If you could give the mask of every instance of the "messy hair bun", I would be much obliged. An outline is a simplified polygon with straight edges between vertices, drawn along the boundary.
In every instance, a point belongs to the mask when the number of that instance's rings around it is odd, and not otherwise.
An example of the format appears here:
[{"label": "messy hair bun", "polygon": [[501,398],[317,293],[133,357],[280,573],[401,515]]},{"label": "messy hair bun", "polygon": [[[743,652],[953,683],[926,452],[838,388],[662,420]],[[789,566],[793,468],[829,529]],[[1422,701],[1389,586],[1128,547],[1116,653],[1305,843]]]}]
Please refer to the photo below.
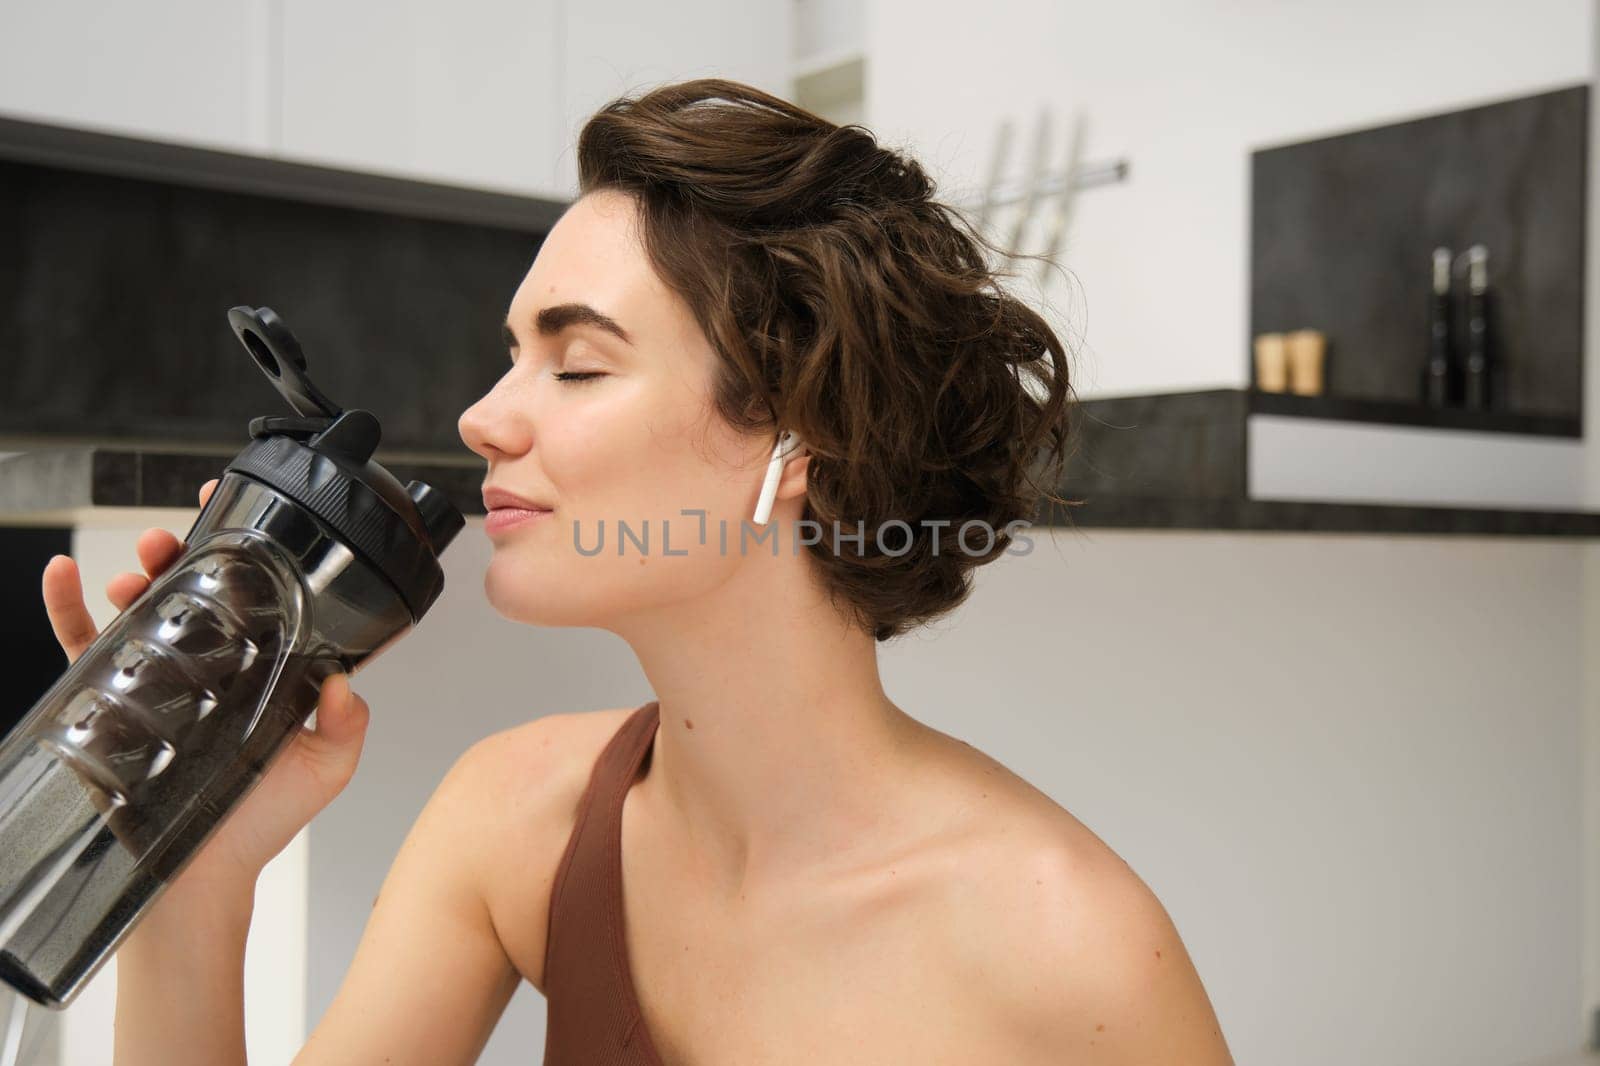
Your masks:
[{"label": "messy hair bun", "polygon": [[[614,100],[588,119],[577,142],[580,193],[613,188],[637,197],[644,249],[662,280],[684,298],[721,360],[713,401],[728,423],[752,433],[794,429],[810,454],[805,512],[826,534],[809,548],[833,601],[879,641],[899,635],[958,606],[971,593],[970,570],[1009,548],[1017,525],[1030,522],[1066,460],[1072,402],[1065,348],[1042,317],[1002,288],[983,251],[996,249],[955,210],[935,200],[933,183],[917,161],[881,146],[863,126],[837,124],[751,86],[720,79],[697,79]],[[986,523],[992,538],[973,532],[972,523]]]}]

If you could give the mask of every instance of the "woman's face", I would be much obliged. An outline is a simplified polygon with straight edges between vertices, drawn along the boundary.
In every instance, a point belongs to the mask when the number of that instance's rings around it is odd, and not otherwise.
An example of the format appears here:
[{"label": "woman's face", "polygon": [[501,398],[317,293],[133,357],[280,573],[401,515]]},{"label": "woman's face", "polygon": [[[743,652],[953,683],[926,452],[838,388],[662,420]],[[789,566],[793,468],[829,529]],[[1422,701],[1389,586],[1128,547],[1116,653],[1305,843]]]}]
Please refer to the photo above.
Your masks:
[{"label": "woman's face", "polygon": [[[489,464],[484,484],[548,505],[553,513],[489,534],[494,547],[484,584],[489,600],[505,617],[534,624],[605,627],[701,597],[758,557],[756,548],[738,552],[740,526],[753,512],[772,443],[737,432],[711,409],[711,383],[717,357],[685,303],[656,277],[634,232],[635,200],[626,194],[604,190],[577,199],[553,227],[508,307],[511,363],[496,385],[459,417],[460,437]],[[720,549],[719,521],[727,523],[727,551]],[[619,537],[619,526],[628,526],[633,538]],[[703,520],[684,509],[704,509]],[[605,326],[607,318],[626,336]]]}]

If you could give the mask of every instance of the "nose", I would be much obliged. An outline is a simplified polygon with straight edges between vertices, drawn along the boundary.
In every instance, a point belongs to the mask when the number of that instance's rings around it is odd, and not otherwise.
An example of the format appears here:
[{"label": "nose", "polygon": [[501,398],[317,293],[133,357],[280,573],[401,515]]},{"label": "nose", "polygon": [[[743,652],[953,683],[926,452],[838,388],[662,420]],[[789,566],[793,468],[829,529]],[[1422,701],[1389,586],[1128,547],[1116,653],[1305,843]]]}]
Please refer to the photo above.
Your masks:
[{"label": "nose", "polygon": [[468,448],[491,463],[504,456],[522,454],[530,446],[527,419],[518,415],[515,407],[497,386],[463,412],[458,420],[458,433]]}]

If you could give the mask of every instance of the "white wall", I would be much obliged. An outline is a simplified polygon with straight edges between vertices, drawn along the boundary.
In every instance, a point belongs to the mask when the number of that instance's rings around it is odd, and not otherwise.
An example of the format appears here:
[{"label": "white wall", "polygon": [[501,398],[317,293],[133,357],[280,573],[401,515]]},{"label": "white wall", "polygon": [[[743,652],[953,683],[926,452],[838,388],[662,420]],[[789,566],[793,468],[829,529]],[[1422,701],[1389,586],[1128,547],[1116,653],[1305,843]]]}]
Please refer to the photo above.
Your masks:
[{"label": "white wall", "polygon": [[1077,283],[1056,277],[1049,292],[1064,328],[1087,333],[1077,390],[1083,397],[1247,385],[1249,151],[1565,86],[1591,78],[1592,0],[1535,0],[1511,5],[1494,0],[1355,0],[1285,3],[1280,0],[1118,0],[999,0],[983,5],[981,18],[962,0],[872,0],[868,24],[867,123],[886,140],[911,147],[954,190],[979,183],[986,172],[995,125],[1008,115],[1030,136],[1037,106],[1048,103],[1060,122],[1081,106],[1089,116],[1087,163],[1126,156],[1132,169],[1125,183],[1084,190],[1065,260]]},{"label": "white wall", "polygon": [[982,569],[977,593],[939,639],[912,638],[884,656],[890,693],[931,722],[989,752],[1042,788],[1120,852],[1162,898],[1192,951],[1239,1064],[1508,1066],[1575,1047],[1578,967],[1579,700],[1577,544],[1503,539],[1083,531],[1037,539],[1034,553]]}]

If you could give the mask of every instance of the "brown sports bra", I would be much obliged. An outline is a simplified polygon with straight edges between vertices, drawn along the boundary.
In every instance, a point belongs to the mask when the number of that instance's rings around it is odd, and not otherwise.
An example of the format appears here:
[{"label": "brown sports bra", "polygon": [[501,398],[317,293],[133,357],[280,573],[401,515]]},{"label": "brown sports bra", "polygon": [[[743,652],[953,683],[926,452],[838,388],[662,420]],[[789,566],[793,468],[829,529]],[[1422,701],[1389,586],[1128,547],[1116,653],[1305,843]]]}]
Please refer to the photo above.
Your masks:
[{"label": "brown sports bra", "polygon": [[663,1066],[642,1018],[623,934],[621,820],[623,801],[642,768],[648,765],[658,721],[658,702],[653,699],[630,714],[598,757],[578,809],[575,824],[552,884],[544,975],[547,1010],[544,1066]]}]

